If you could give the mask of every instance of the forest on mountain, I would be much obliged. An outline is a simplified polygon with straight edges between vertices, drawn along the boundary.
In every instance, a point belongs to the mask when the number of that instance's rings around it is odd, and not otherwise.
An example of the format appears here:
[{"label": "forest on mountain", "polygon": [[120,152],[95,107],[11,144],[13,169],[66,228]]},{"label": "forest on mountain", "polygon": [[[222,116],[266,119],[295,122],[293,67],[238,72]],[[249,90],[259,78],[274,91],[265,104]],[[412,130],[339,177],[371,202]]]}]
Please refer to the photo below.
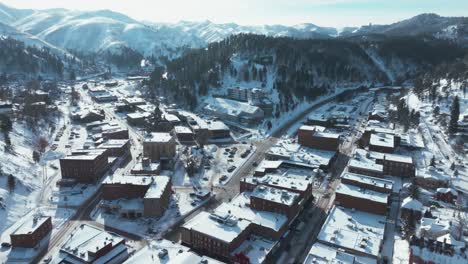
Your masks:
[{"label": "forest on mountain", "polygon": [[30,74],[51,73],[62,77],[64,66],[61,58],[52,52],[47,47],[39,48],[32,46],[26,46],[23,42],[10,38],[0,38],[0,72],[21,72]]},{"label": "forest on mountain", "polygon": [[[273,80],[272,88],[287,96],[293,96],[300,99],[312,99],[325,93],[332,87],[349,84],[366,84],[370,86],[377,84],[389,85],[396,82],[400,83],[414,78],[445,63],[452,63],[464,57],[467,49],[449,41],[425,37],[397,37],[325,39],[296,39],[285,37],[273,37],[249,34],[239,34],[227,38],[222,41],[209,44],[206,48],[188,50],[181,57],[165,62],[165,66],[157,67],[152,74],[148,83],[150,95],[155,96],[157,90],[167,98],[178,98],[178,102],[193,108],[197,105],[197,98],[223,86],[223,81],[226,76],[236,77],[242,81],[257,81],[266,86],[268,76],[272,76]],[[241,66],[232,61],[233,56],[241,57],[244,62]],[[397,76],[397,80],[390,80],[388,71]]]}]

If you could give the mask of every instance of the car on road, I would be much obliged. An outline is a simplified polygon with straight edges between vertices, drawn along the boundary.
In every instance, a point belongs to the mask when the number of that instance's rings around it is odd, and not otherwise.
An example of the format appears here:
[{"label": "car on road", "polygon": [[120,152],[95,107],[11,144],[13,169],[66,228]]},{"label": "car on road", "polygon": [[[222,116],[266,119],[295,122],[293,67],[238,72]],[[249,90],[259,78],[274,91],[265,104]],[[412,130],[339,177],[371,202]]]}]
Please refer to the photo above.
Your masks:
[{"label": "car on road", "polygon": [[2,248],[10,248],[11,246],[11,244],[7,242],[2,242],[1,245]]},{"label": "car on road", "polygon": [[224,182],[223,181],[227,180],[227,175],[222,175],[219,180],[220,182]]}]

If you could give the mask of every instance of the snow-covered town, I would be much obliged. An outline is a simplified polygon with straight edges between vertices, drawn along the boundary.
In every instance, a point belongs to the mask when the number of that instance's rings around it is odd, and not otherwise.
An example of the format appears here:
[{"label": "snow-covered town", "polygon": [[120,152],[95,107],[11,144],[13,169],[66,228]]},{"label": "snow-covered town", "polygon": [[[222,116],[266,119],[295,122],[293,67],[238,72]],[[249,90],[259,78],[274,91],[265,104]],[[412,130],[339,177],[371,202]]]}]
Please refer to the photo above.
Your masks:
[{"label": "snow-covered town", "polygon": [[[376,46],[362,51],[362,64],[370,63],[364,72],[336,63],[332,83],[329,68],[314,67],[290,73],[281,49],[271,56],[264,50],[234,51],[225,58],[217,58],[231,42],[255,41],[259,45],[271,45],[263,41],[291,41],[289,45],[297,45],[295,35],[270,35],[254,31],[257,35],[241,34],[225,40],[215,39],[205,48],[169,53],[169,47],[157,59],[145,51],[134,68],[122,68],[120,59],[133,59],[132,50],[123,51],[117,62],[109,53],[95,53],[99,62],[73,49],[58,46],[49,61],[64,57],[59,76],[51,71],[39,75],[7,71],[0,60],[0,112],[0,263],[237,263],[241,264],[282,263],[442,264],[468,263],[468,96],[468,61],[460,59],[450,66],[444,61],[420,73],[419,64],[411,64],[406,71],[396,62],[390,63]],[[114,13],[83,14],[70,10],[65,19],[69,24],[86,16],[126,21],[128,29],[135,25]],[[11,24],[32,27],[37,15],[63,14],[64,10],[36,11]],[[11,19],[21,13],[0,3],[0,9]],[[9,25],[0,11],[0,42],[13,41],[2,37],[2,25]],[[18,34],[21,38],[47,45],[29,33]],[[328,54],[322,57],[314,53],[318,60],[340,60]],[[341,70],[356,77],[339,77]],[[24,54],[37,52],[27,47]]]}]

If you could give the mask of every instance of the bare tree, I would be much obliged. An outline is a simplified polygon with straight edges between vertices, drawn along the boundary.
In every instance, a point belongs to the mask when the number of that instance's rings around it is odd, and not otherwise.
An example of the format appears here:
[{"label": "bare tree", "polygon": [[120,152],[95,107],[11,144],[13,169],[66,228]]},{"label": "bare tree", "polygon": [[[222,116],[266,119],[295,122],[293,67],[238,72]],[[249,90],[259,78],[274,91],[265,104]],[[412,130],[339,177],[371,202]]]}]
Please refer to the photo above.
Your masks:
[{"label": "bare tree", "polygon": [[44,137],[42,136],[38,138],[36,142],[36,148],[38,152],[42,154],[43,152],[44,154],[45,150],[49,144],[48,140]]}]

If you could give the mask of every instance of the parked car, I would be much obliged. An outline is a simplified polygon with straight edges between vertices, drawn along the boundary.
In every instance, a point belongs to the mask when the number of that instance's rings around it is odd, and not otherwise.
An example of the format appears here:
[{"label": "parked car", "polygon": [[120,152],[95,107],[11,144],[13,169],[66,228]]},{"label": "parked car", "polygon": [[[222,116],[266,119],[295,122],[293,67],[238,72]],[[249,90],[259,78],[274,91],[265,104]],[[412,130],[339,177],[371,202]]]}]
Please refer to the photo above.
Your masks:
[{"label": "parked car", "polygon": [[226,170],[229,172],[233,172],[236,168],[237,167],[233,165],[231,166]]}]

